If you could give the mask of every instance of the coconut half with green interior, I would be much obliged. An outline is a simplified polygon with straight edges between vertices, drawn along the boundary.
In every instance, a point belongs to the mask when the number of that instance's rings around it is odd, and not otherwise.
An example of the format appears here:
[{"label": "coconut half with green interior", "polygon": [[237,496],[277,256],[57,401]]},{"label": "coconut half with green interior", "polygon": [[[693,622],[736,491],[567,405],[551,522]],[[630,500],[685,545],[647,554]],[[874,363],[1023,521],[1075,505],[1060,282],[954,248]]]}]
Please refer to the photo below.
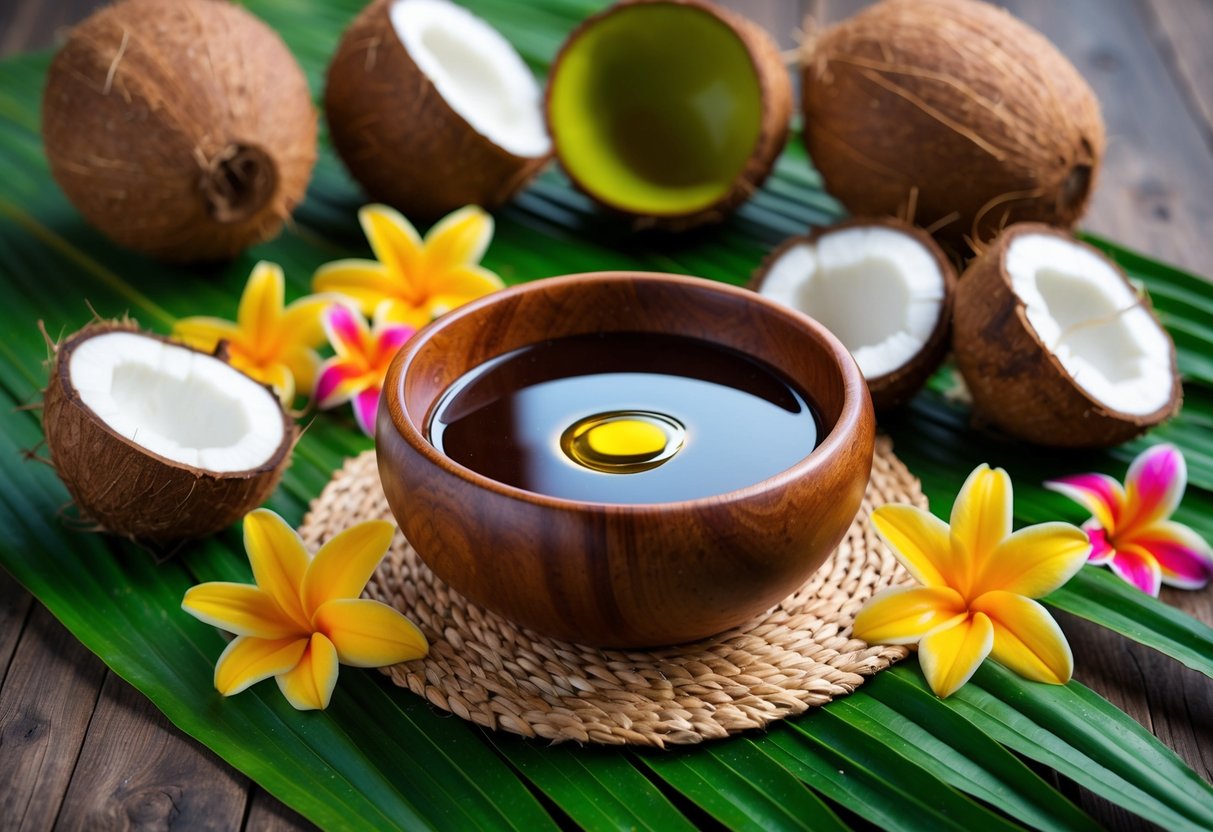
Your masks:
[{"label": "coconut half with green interior", "polygon": [[374,199],[392,204],[413,219],[434,219],[470,203],[493,209],[508,200],[534,176],[550,156],[551,145],[542,116],[542,91],[524,62],[507,40],[481,18],[447,0],[375,0],[360,13],[344,33],[328,71],[324,107],[333,143],[348,169]]},{"label": "coconut half with green interior", "polygon": [[760,187],[785,143],[792,102],[790,79],[775,42],[753,22],[702,0],[626,0],[584,21],[570,36],[553,63],[547,91],[547,118],[557,158],[574,183],[601,205],[634,218],[636,226],[680,230],[723,219]]},{"label": "coconut half with green interior", "polygon": [[1043,445],[1062,447],[1100,447],[1122,443],[1177,414],[1182,396],[1174,344],[1153,313],[1149,303],[1106,255],[1064,233],[1043,224],[1020,224],[1009,228],[967,268],[958,285],[954,318],[953,351],[971,394],[975,417],[1021,439]]},{"label": "coconut half with green interior", "polygon": [[810,315],[835,334],[850,351],[867,380],[873,403],[879,409],[889,409],[912,397],[942,361],[947,351],[951,307],[956,279],[955,270],[935,241],[924,230],[894,218],[852,220],[787,240],[771,254],[757,272],[751,286],[761,294]]},{"label": "coconut half with green interior", "polygon": [[57,349],[43,407],[43,427],[54,467],[83,514],[111,532],[157,546],[213,534],[238,520],[269,497],[286,467],[295,437],[295,424],[270,390],[219,359],[125,324],[94,324],[67,338]]}]

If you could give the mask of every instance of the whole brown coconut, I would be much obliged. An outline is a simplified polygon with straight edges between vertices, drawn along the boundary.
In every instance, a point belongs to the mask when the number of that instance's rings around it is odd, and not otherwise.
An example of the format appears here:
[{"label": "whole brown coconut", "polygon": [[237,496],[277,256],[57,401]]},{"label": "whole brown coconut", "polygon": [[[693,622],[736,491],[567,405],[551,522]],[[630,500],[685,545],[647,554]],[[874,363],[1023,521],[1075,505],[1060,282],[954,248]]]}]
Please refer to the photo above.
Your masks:
[{"label": "whole brown coconut", "polygon": [[968,266],[958,283],[954,305],[952,345],[955,359],[972,396],[975,420],[996,426],[1016,438],[1051,447],[1106,447],[1126,441],[1174,416],[1181,406],[1182,390],[1173,341],[1155,318],[1147,298],[1141,297],[1113,261],[1094,248],[1050,226],[1026,222],[1008,228]]},{"label": "whole brown coconut", "polygon": [[303,74],[279,36],[244,9],[225,0],[126,0],[101,9],[76,27],[50,65],[43,100],[43,138],[53,176],[87,221],[120,245],[172,262],[213,260],[232,257],[251,245],[273,237],[304,195],[316,155],[316,115]]},{"label": "whole brown coconut", "polygon": [[[157,547],[212,534],[237,521],[271,495],[289,461],[297,429],[272,392],[217,358],[141,330],[129,323],[95,323],[69,337],[57,347],[43,405],[43,427],[53,465],[84,516],[111,532]],[[181,461],[189,455],[194,464]]]},{"label": "whole brown coconut", "polygon": [[[550,157],[550,144],[544,134],[541,150],[531,155],[512,152],[480,131],[453,107],[407,49],[393,22],[393,8],[399,0],[375,0],[354,19],[342,38],[328,70],[324,104],[332,142],[350,172],[373,199],[394,205],[412,219],[431,220],[471,203],[490,210],[506,202],[540,170]],[[484,85],[472,98],[475,107],[487,108],[501,103],[503,74],[474,53],[471,43],[460,43],[460,23],[491,39],[500,50],[505,42],[481,20],[452,4],[411,0],[427,14],[447,7],[456,21],[453,32],[442,29],[430,40],[426,32],[418,32],[421,49],[434,46],[434,67],[452,84]],[[542,131],[536,84],[533,119]],[[514,52],[517,65],[506,70],[526,69]],[[412,7],[395,13],[407,17]]]},{"label": "whole brown coconut", "polygon": [[1085,211],[1105,148],[1105,132],[1096,97],[1072,64],[1043,36],[1003,10],[976,0],[885,0],[826,30],[805,44],[803,72],[804,137],[810,156],[824,178],[826,188],[854,214],[907,216],[959,250],[965,238],[987,241],[1008,223],[1029,220],[1070,228]]}]

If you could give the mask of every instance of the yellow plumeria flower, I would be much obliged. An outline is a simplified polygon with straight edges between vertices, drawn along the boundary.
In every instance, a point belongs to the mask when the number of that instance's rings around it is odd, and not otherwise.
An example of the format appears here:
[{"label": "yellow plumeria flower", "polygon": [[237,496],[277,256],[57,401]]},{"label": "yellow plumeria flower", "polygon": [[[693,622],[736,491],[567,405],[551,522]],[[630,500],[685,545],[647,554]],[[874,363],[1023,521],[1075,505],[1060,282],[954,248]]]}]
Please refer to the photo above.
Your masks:
[{"label": "yellow plumeria flower", "polygon": [[336,292],[347,296],[356,302],[364,314],[387,322],[419,327],[446,311],[503,287],[500,277],[478,265],[493,235],[493,218],[478,206],[467,206],[452,213],[433,226],[423,241],[413,225],[400,213],[384,205],[368,205],[359,210],[359,219],[377,260],[348,259],[331,262],[321,267],[314,276],[314,289],[319,292]]},{"label": "yellow plumeria flower", "polygon": [[321,361],[315,348],[325,343],[326,338],[321,319],[323,312],[336,298],[317,295],[306,296],[284,307],[285,283],[283,271],[278,265],[262,261],[253,268],[240,300],[235,322],[213,317],[198,316],[179,319],[172,330],[175,338],[200,350],[213,352],[221,342],[226,342],[229,361],[233,366],[274,389],[284,404],[290,406],[298,391],[310,396]]},{"label": "yellow plumeria flower", "polygon": [[1034,600],[1062,586],[1083,566],[1091,547],[1084,531],[1070,524],[1057,522],[1043,523],[1012,532],[1012,485],[1005,471],[981,465],[970,474],[954,503],[950,526],[923,509],[894,503],[880,507],[872,515],[874,526],[902,564],[922,586],[886,589],[875,596],[860,610],[854,624],[854,636],[870,643],[919,644],[919,660],[927,681],[938,696],[947,697],[966,683],[988,655],[1025,678],[1055,684],[1068,683],[1073,671],[1072,653],[1059,627],[1043,606]]},{"label": "yellow plumeria flower", "polygon": [[390,545],[395,527],[384,521],[361,522],[333,537],[312,557],[295,531],[273,511],[258,509],[244,518],[244,541],[256,585],[225,582],[202,583],[187,591],[181,607],[198,619],[237,635],[217,660],[213,684],[223,696],[231,696],[272,675],[290,704],[300,710],[322,709],[328,706],[338,675],[338,663],[359,667],[378,667],[421,658],[429,651],[426,639],[417,627],[395,609],[377,601],[358,598]]}]

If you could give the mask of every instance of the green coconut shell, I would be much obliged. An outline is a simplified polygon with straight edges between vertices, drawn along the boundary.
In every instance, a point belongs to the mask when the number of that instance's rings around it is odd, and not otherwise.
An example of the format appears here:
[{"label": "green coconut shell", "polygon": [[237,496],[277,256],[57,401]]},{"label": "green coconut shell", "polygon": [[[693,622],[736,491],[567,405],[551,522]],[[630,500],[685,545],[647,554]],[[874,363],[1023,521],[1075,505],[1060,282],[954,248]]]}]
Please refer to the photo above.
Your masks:
[{"label": "green coconut shell", "polygon": [[[550,77],[554,77],[566,52],[586,32],[611,16],[634,6],[648,4],[665,4],[695,8],[720,20],[734,31],[749,55],[755,69],[760,88],[762,117],[758,137],[750,154],[727,192],[710,205],[687,213],[657,216],[631,211],[603,200],[594,189],[570,174],[570,179],[576,187],[608,211],[631,218],[635,230],[657,229],[662,231],[679,232],[722,221],[753,195],[766,179],[787,142],[789,122],[794,105],[791,81],[781,50],[765,29],[741,15],[705,0],[621,0],[608,8],[585,19],[568,37],[553,62]],[[547,104],[549,132],[553,130],[553,121],[550,114],[551,86],[549,82]]]}]

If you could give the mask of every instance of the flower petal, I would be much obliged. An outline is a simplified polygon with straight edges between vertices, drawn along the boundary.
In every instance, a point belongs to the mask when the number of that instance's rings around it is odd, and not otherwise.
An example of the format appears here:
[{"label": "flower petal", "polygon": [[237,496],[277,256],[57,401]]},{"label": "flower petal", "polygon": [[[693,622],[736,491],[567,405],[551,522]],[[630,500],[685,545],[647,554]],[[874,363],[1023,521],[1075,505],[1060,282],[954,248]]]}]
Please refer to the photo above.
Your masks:
[{"label": "flower petal", "polygon": [[1087,509],[1104,529],[1117,529],[1122,517],[1125,503],[1125,493],[1120,483],[1105,474],[1093,473],[1065,477],[1044,482],[1045,487],[1063,495],[1078,503]]},{"label": "flower petal", "polygon": [[316,406],[321,409],[328,409],[344,403],[361,390],[370,382],[370,376],[359,368],[339,359],[333,359],[325,362],[321,369],[315,388]]},{"label": "flower petal", "polygon": [[1003,540],[984,561],[974,580],[971,597],[995,590],[1004,590],[1033,598],[1040,597],[1062,586],[1087,562],[1091,544],[1087,534],[1081,529],[1068,523],[1048,522],[1023,528]]},{"label": "flower petal", "polygon": [[323,633],[313,633],[300,660],[293,668],[275,677],[281,691],[290,704],[298,710],[324,710],[329,704],[338,676],[338,656],[332,643]]},{"label": "flower petal", "polygon": [[871,644],[914,644],[928,632],[947,623],[956,617],[965,615],[966,609],[962,597],[953,589],[943,586],[929,587],[904,587],[884,589],[868,601],[856,616],[853,627],[853,636]]},{"label": "flower petal", "polygon": [[1008,474],[1001,468],[992,469],[983,463],[970,474],[957,496],[953,506],[950,528],[954,540],[960,544],[962,552],[957,554],[957,560],[968,564],[975,573],[980,572],[983,563],[1003,540],[1010,535],[1012,526],[1012,486]]},{"label": "flower petal", "polygon": [[373,204],[362,207],[359,212],[359,220],[377,259],[393,277],[397,295],[420,292],[421,286],[417,279],[418,272],[423,268],[423,243],[414,226],[399,212],[385,205]]},{"label": "flower petal", "polygon": [[375,309],[374,318],[376,322],[382,322],[386,324],[397,324],[415,328],[419,328],[429,323],[434,317],[429,310],[427,302],[419,305],[396,298],[389,298],[382,301]]},{"label": "flower petal", "polygon": [[412,327],[401,324],[385,324],[381,328],[377,326],[373,365],[385,367],[409,339],[415,334],[416,330]]},{"label": "flower petal", "polygon": [[986,614],[992,623],[994,635],[991,657],[1025,679],[1053,684],[1064,684],[1070,680],[1073,670],[1073,656],[1065,637],[1057,623],[1040,603],[1012,592],[992,591],[979,596],[972,604],[972,610]]},{"label": "flower petal", "polygon": [[304,296],[286,306],[279,321],[279,331],[293,343],[313,348],[321,347],[325,342],[325,334],[322,321],[325,311],[345,299],[335,293],[323,293]]},{"label": "flower petal", "polygon": [[1196,532],[1181,524],[1170,521],[1164,521],[1151,526],[1135,535],[1127,544],[1144,550],[1158,562],[1161,574],[1161,582],[1168,585],[1189,589],[1197,589],[1205,586],[1213,575],[1213,550]]},{"label": "flower petal", "polygon": [[451,213],[436,223],[426,235],[424,246],[424,262],[427,273],[431,275],[445,272],[455,266],[477,264],[483,256],[492,238],[494,227],[493,217],[477,205],[468,205]]},{"label": "flower petal", "polygon": [[978,612],[954,624],[945,625],[925,635],[919,644],[919,661],[929,685],[939,697],[948,697],[967,682],[991,651],[994,639],[993,627],[989,618],[983,613]]},{"label": "flower petal", "polygon": [[265,639],[241,636],[230,642],[217,661],[214,676],[215,687],[223,696],[230,696],[240,692],[259,681],[288,671],[297,665],[303,656],[308,643],[307,637],[296,636],[279,639]]},{"label": "flower petal", "polygon": [[284,407],[289,408],[294,400],[296,391],[294,375],[286,364],[276,363],[261,366],[248,364],[234,357],[231,364],[254,379],[271,388],[278,396]]},{"label": "flower petal", "polygon": [[291,378],[292,392],[291,401],[296,393],[310,396],[314,390],[316,377],[321,363],[318,353],[310,348],[298,347],[282,355],[280,364],[289,374]]},{"label": "flower petal", "polygon": [[401,286],[387,267],[376,261],[360,259],[344,259],[323,264],[313,275],[313,289],[318,292],[335,293],[344,296],[355,303],[364,314],[371,314],[380,302],[387,298],[397,297],[402,291]]},{"label": "flower petal", "polygon": [[208,353],[213,352],[220,341],[233,341],[239,338],[239,329],[234,323],[219,318],[203,316],[196,316],[179,319],[174,323],[172,334],[174,338],[191,347]]},{"label": "flower petal", "polygon": [[359,667],[379,667],[420,658],[428,653],[428,644],[424,636],[416,626],[397,610],[377,601],[364,599],[334,599],[318,607],[314,620],[315,627],[329,638],[334,645],[341,663]]},{"label": "flower petal", "polygon": [[304,613],[300,590],[309,567],[309,556],[298,534],[277,514],[267,509],[257,509],[245,516],[243,525],[244,543],[257,585],[274,599],[283,612],[303,630],[310,630],[309,616]]},{"label": "flower petal", "polygon": [[1186,462],[1184,456],[1174,445],[1160,444],[1151,447],[1136,457],[1131,464],[1126,477],[1126,497],[1129,515],[1123,524],[1127,528],[1138,529],[1169,518],[1179,504],[1185,491],[1187,480]]},{"label": "flower petal", "polygon": [[303,598],[307,611],[312,615],[326,601],[342,598],[357,598],[390,546],[396,527],[387,521],[372,520],[359,523],[339,533],[322,546],[308,568],[303,580]]},{"label": "flower petal", "polygon": [[1106,531],[1099,526],[1098,521],[1093,518],[1084,524],[1083,528],[1087,535],[1092,547],[1091,551],[1088,557],[1088,563],[1094,565],[1104,565],[1110,560],[1115,551],[1108,539]]},{"label": "flower petal", "polygon": [[183,609],[199,620],[240,636],[252,636],[262,639],[277,639],[299,633],[299,627],[285,615],[271,596],[256,586],[227,582],[209,582],[194,586],[185,593],[182,604]]},{"label": "flower petal", "polygon": [[376,423],[381,392],[379,386],[372,386],[361,391],[353,397],[352,404],[356,421],[364,434],[370,437],[375,437]]},{"label": "flower petal", "polygon": [[237,322],[246,339],[253,344],[261,344],[277,338],[278,322],[282,314],[284,302],[285,280],[281,266],[262,260],[254,266],[240,300],[237,316]]},{"label": "flower petal", "polygon": [[370,339],[370,331],[365,320],[361,314],[342,304],[338,304],[330,308],[323,317],[323,325],[329,341],[338,356],[348,358],[367,356]]},{"label": "flower petal", "polygon": [[1122,579],[1144,592],[1154,597],[1159,595],[1161,583],[1161,570],[1157,560],[1148,552],[1136,546],[1120,546],[1108,563],[1109,568]]},{"label": "flower petal", "polygon": [[460,266],[448,270],[433,278],[432,290],[427,299],[427,306],[434,317],[445,313],[459,306],[503,288],[503,283],[495,274],[479,266]]},{"label": "flower petal", "polygon": [[872,522],[878,533],[890,547],[899,561],[924,586],[950,586],[954,570],[948,526],[942,521],[923,509],[903,504],[885,504],[872,513]]}]

